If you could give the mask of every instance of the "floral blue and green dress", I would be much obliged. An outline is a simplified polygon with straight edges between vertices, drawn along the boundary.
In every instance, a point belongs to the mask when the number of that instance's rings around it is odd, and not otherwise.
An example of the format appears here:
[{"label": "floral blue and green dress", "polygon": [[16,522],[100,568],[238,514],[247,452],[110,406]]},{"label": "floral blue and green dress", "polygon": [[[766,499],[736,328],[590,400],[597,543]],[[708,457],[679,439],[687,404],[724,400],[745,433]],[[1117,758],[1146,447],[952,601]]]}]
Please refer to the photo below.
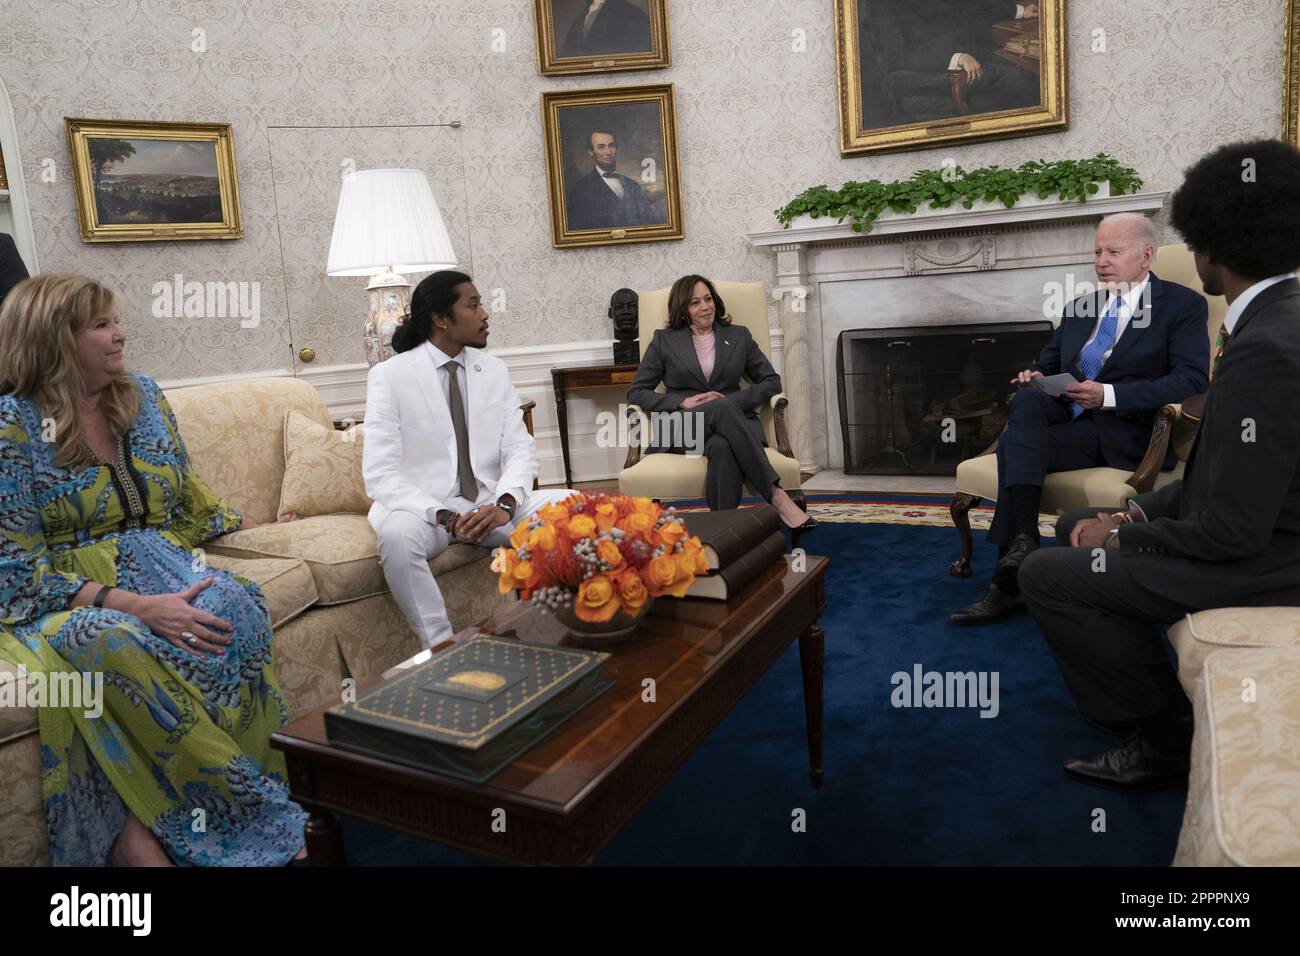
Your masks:
[{"label": "floral blue and green dress", "polygon": [[[178,865],[283,866],[303,847],[305,812],[288,798],[283,754],[270,748],[269,738],[291,715],[273,671],[269,613],[258,585],[203,565],[201,543],[238,527],[241,519],[195,474],[167,400],[154,380],[136,375],[141,395],[141,413],[119,444],[116,460],[73,471],[53,464],[56,449],[38,406],[25,397],[0,396],[0,656],[30,673],[102,675],[102,716],[86,705],[39,707],[42,789],[52,862],[56,865],[103,865],[129,810],[148,827]],[[211,576],[216,579],[193,603],[234,625],[227,654],[202,656],[178,649],[131,614],[88,606],[69,610],[69,601],[88,580],[146,595],[175,593]]]}]

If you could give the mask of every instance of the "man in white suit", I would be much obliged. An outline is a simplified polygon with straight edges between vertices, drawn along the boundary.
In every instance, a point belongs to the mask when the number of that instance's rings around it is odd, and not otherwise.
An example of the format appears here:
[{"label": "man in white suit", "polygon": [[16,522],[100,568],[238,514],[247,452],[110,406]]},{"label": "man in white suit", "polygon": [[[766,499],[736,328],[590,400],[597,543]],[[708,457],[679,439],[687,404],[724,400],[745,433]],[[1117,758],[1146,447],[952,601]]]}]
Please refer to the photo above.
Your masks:
[{"label": "man in white suit", "polygon": [[538,467],[533,438],[524,425],[518,396],[503,362],[485,351],[489,319],[469,275],[449,271],[434,273],[420,283],[413,294],[409,317],[393,335],[394,357],[372,368],[368,380],[363,468],[367,493],[374,501],[368,517],[378,536],[380,560],[392,594],[425,649],[453,637],[444,602],[428,563],[456,540],[488,547],[505,546],[513,529],[539,508],[570,496],[571,491],[532,491]]}]

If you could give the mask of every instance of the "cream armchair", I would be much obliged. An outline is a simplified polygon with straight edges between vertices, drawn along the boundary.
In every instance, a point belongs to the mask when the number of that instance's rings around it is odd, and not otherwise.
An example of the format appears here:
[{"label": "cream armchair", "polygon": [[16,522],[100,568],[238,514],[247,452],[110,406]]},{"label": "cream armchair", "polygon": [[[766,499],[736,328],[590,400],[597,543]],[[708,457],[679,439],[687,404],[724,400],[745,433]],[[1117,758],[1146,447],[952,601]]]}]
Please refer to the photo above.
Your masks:
[{"label": "cream armchair", "polygon": [[[627,458],[619,479],[620,493],[663,500],[702,498],[705,494],[707,459],[679,454],[643,454],[639,440],[644,414],[638,406],[629,406],[629,446]],[[768,446],[766,455],[781,478],[781,485],[802,508],[805,504],[798,461],[791,450],[785,419],[788,399],[779,393],[759,413]],[[771,356],[767,303],[763,283],[720,282],[714,283],[734,323],[745,326],[765,355]],[[667,326],[669,288],[639,293],[639,334],[642,350],[647,348],[655,330]]]},{"label": "cream armchair", "polygon": [[[1041,505],[1043,513],[1056,514],[1078,507],[1113,507],[1121,511],[1129,497],[1153,490],[1182,477],[1184,463],[1195,436],[1196,421],[1190,414],[1184,415],[1179,405],[1169,404],[1158,410],[1145,457],[1133,473],[1107,467],[1092,468],[1048,474],[1044,484]],[[995,502],[999,493],[994,443],[983,455],[961,462],[956,472],[956,490],[949,509],[961,540],[961,556],[949,566],[950,575],[968,578],[973,547],[968,511],[985,499]],[[1190,250],[1183,244],[1160,247],[1152,269],[1161,279],[1176,282],[1204,294]],[[1209,341],[1213,343],[1228,309],[1222,296],[1207,296]],[[1161,466],[1171,440],[1179,458],[1174,470],[1162,471]]]}]

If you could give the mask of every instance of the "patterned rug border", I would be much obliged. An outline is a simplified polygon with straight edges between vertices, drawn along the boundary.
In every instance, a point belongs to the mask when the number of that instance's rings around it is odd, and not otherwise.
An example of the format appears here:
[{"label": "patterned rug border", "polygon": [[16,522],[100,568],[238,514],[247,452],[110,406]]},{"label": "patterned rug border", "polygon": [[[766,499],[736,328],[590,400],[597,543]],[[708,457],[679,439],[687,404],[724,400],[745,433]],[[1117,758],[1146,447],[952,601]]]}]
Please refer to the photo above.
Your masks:
[{"label": "patterned rug border", "polygon": [[[949,506],[952,495],[937,493],[873,493],[869,492],[835,493],[806,493],[809,513],[819,521],[838,523],[907,525],[954,528]],[[985,503],[969,511],[970,524],[973,531],[987,531],[994,513],[994,505]],[[672,503],[679,510],[685,512],[707,510],[707,504],[701,499],[692,499]],[[1055,516],[1041,515],[1040,520],[1040,536],[1054,537]],[[753,497],[742,500],[742,506],[762,504],[762,499]]]}]

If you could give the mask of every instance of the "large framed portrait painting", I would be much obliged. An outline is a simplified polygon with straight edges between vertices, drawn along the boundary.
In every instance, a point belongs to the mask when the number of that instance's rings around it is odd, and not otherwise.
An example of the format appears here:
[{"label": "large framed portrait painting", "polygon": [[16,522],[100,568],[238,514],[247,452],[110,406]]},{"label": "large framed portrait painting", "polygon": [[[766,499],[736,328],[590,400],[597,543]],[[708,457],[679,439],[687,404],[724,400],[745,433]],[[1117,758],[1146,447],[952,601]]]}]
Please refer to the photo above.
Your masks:
[{"label": "large framed portrait painting", "polygon": [[1068,126],[1065,30],[1066,0],[1017,3],[1013,0],[836,0],[837,64],[842,155],[931,147],[968,141],[1062,130]]},{"label": "large framed portrait painting", "polygon": [[603,245],[681,239],[684,234],[676,132],[674,87],[663,85],[544,93],[542,97],[554,245],[558,247]]}]

